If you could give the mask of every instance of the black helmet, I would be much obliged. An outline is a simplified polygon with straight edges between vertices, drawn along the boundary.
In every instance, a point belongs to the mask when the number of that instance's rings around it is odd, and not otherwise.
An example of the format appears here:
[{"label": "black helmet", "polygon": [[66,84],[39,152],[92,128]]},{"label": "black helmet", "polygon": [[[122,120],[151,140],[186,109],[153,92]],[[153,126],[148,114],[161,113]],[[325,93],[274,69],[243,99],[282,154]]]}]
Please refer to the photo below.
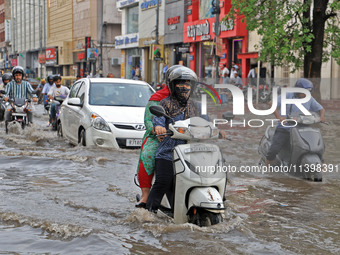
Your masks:
[{"label": "black helmet", "polygon": [[22,78],[24,78],[25,72],[24,74],[24,69],[20,66],[15,66],[12,70],[12,76],[14,77],[16,73],[21,73],[22,74]]},{"label": "black helmet", "polygon": [[187,81],[191,81],[191,84],[194,85],[197,83],[198,79],[196,73],[188,67],[180,66],[176,68],[175,68],[170,72],[169,77],[169,86],[170,94],[173,95],[174,95],[175,88],[177,81],[182,80]]},{"label": "black helmet", "polygon": [[12,74],[10,73],[7,73],[3,74],[2,78],[3,82],[4,80],[8,80],[11,81],[12,79]]},{"label": "black helmet", "polygon": [[53,80],[54,82],[62,79],[60,75],[55,75],[53,78]]},{"label": "black helmet", "polygon": [[169,85],[169,76],[171,72],[175,69],[179,67],[182,67],[182,65],[174,65],[170,67],[169,67],[166,72],[165,77],[165,84],[168,85]]}]

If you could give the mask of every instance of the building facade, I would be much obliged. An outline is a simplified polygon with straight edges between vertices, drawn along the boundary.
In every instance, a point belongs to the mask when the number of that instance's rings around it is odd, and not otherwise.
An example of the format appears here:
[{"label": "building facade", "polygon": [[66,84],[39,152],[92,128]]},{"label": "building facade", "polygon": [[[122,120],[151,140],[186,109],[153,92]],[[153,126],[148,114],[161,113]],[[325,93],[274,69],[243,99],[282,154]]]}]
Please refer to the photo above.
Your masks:
[{"label": "building facade", "polygon": [[139,4],[139,46],[142,50],[142,58],[141,63],[142,79],[150,83],[156,83],[161,81],[162,77],[162,68],[164,61],[164,38],[165,12],[166,14],[165,5],[165,0],[145,0]]},{"label": "building facade", "polygon": [[122,34],[115,37],[115,48],[121,50],[121,58],[116,60],[119,65],[120,63],[121,71],[121,78],[132,79],[134,75],[132,71],[136,66],[143,67],[142,60],[142,51],[139,47],[139,0],[131,0],[129,1],[121,0],[117,2],[117,6],[122,12]]},{"label": "building facade", "polygon": [[[220,67],[225,63],[230,70],[233,61],[242,69],[242,78],[248,73],[249,67],[246,58],[240,58],[241,55],[247,53],[247,39],[248,33],[245,24],[242,23],[240,18],[236,18],[234,23],[229,21],[222,21],[222,19],[229,11],[231,7],[231,0],[222,0],[220,4],[219,26],[220,34],[215,34],[215,27],[216,17],[211,12],[211,4],[207,1],[189,1],[187,8],[187,22],[184,23],[183,34],[183,42],[190,44],[190,68],[196,72],[201,79],[216,79],[216,64]],[[220,59],[219,63],[216,62],[215,54],[219,54]],[[220,52],[218,53],[216,49],[216,44],[219,44],[220,48]]]},{"label": "building facade", "polygon": [[115,77],[120,77],[120,67],[116,59],[120,59],[120,50],[116,50],[114,47],[115,36],[121,34],[121,14],[117,9],[115,0],[73,0],[74,11],[73,12],[73,63],[74,61],[73,70],[74,75],[78,74],[82,76],[90,75],[94,76],[95,75],[107,76],[108,73],[113,73]]},{"label": "building facade", "polygon": [[164,42],[165,46],[164,57],[165,63],[169,66],[179,64],[189,67],[190,65],[190,43],[183,43],[183,26],[186,21],[187,23],[187,12],[186,5],[189,1],[169,0],[164,1],[166,5],[165,7],[166,11],[165,16],[165,29]]},{"label": "building facade", "polygon": [[39,61],[39,56],[44,55],[44,50],[47,44],[47,23],[46,19],[47,7],[47,1],[41,0],[30,1],[18,0],[10,0],[11,10],[11,46],[12,44],[10,59],[11,66],[19,65],[23,67],[28,75],[32,77],[40,76],[44,76],[45,68],[43,60]]},{"label": "building facade", "polygon": [[9,70],[11,66],[11,62],[9,60],[9,56],[11,53],[10,43],[11,39],[11,3],[10,1],[0,0],[0,67],[4,72]]},{"label": "building facade", "polygon": [[47,9],[47,27],[48,25],[47,34],[47,45],[45,51],[45,62],[47,74],[59,74],[63,76],[69,76],[71,73],[73,61],[72,56],[72,49],[73,29],[72,25],[73,21],[73,0],[65,0],[63,1],[49,1]]}]

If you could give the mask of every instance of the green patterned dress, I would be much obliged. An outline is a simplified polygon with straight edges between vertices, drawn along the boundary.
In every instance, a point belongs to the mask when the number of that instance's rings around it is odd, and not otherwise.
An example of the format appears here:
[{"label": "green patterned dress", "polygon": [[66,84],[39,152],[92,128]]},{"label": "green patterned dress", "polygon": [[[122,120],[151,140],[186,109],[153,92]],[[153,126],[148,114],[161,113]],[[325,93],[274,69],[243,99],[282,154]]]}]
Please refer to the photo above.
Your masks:
[{"label": "green patterned dress", "polygon": [[141,151],[138,163],[137,172],[137,174],[140,168],[140,162],[142,161],[143,164],[146,171],[148,175],[150,175],[154,172],[155,164],[155,157],[156,151],[158,147],[159,142],[156,136],[152,134],[151,133],[151,132],[153,128],[153,124],[152,122],[154,115],[150,113],[149,108],[151,106],[155,105],[159,105],[160,102],[156,101],[149,101],[145,109],[144,122],[146,127],[146,131],[144,136],[143,139]]}]

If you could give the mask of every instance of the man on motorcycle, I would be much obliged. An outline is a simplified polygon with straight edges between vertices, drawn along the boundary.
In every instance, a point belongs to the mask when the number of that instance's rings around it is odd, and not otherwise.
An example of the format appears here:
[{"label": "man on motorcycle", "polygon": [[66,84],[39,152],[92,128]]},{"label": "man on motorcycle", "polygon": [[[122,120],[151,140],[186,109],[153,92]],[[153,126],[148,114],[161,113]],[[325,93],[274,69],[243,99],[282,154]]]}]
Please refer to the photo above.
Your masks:
[{"label": "man on motorcycle", "polygon": [[46,78],[47,82],[44,86],[42,92],[44,103],[45,106],[48,102],[47,99],[48,99],[47,95],[52,86],[56,86],[55,85],[53,81],[54,76],[52,75],[48,75],[47,80]]},{"label": "man on motorcycle", "polygon": [[[12,74],[10,73],[7,73],[3,74],[2,78],[2,82],[3,82],[0,86],[0,90],[5,90],[6,86],[12,79]],[[1,94],[0,92],[0,96],[4,96]]]},{"label": "man on motorcycle", "polygon": [[[266,165],[270,165],[274,163],[277,155],[286,144],[290,142],[290,131],[291,127],[282,126],[281,122],[286,120],[287,116],[281,116],[277,108],[274,113],[275,117],[280,120],[279,121],[274,134],[273,138],[272,143],[266,156]],[[321,122],[325,122],[325,111],[323,107],[312,97],[308,102],[302,104],[308,111],[318,112],[320,116]],[[301,78],[296,81],[295,87],[302,88],[306,89],[312,92],[313,86],[312,82],[304,78]],[[297,114],[302,113],[299,108],[292,104],[286,104],[286,112],[288,116]],[[306,94],[300,93],[287,93],[287,99],[298,98],[304,98]],[[278,107],[282,106],[281,105],[281,96],[278,97]]]},{"label": "man on motorcycle", "polygon": [[[15,66],[12,71],[12,75],[14,78],[14,80],[8,83],[6,87],[6,94],[4,100],[7,101],[10,97],[11,99],[18,98],[23,98],[28,99],[28,95],[30,95],[34,98],[32,98],[33,102],[37,102],[39,100],[38,99],[34,93],[34,91],[32,87],[28,82],[23,80],[25,73],[24,74],[24,69],[20,66]],[[6,111],[5,116],[5,121],[11,121],[12,117],[12,112],[10,111]],[[33,117],[32,111],[28,111],[27,113],[28,123],[32,123]]]},{"label": "man on motorcycle", "polygon": [[[0,86],[0,91],[2,90],[5,90],[6,86],[12,79],[12,74],[10,73],[5,73],[4,75],[3,73],[2,79],[3,83]],[[5,108],[6,108],[4,104],[0,105],[0,121],[2,121],[4,120]],[[0,100],[1,98],[2,100],[3,94],[1,94],[1,91],[0,93]],[[3,101],[1,100],[0,104]]]},{"label": "man on motorcycle", "polygon": [[[61,83],[61,78],[59,75],[55,76],[54,75],[53,81],[55,84],[55,86],[51,87],[51,88],[48,93],[48,98],[53,100],[55,96],[65,96],[65,99],[68,94],[69,94],[69,90],[66,86],[62,86]],[[56,104],[54,103],[53,102],[51,106],[50,113],[51,123],[53,123],[55,119],[56,115]]]}]

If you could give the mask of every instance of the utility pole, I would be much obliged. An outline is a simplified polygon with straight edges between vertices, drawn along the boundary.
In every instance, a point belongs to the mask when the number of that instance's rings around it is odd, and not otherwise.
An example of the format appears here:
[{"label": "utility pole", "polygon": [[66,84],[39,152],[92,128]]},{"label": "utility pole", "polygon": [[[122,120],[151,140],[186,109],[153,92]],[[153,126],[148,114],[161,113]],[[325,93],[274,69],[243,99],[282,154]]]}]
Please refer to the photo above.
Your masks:
[{"label": "utility pole", "polygon": [[[159,43],[159,0],[155,0],[157,1],[156,16],[156,32],[155,30],[156,35],[155,44],[158,45]],[[156,78],[155,87],[157,87],[158,79],[158,72],[159,74],[158,67],[158,60],[155,59],[156,69]],[[153,52],[152,53],[153,55]]]},{"label": "utility pole", "polygon": [[100,62],[99,71],[100,77],[103,77],[103,30],[104,26],[103,21],[103,17],[104,11],[103,13],[104,6],[103,2],[105,1],[103,0],[101,0],[101,30],[100,47]]},{"label": "utility pole", "polygon": [[216,53],[217,49],[217,39],[220,34],[220,28],[219,15],[220,13],[219,0],[213,0],[212,5],[213,9],[211,13],[216,15],[215,26],[214,30],[215,30],[215,68],[215,79],[217,85],[219,82],[219,57]]}]

